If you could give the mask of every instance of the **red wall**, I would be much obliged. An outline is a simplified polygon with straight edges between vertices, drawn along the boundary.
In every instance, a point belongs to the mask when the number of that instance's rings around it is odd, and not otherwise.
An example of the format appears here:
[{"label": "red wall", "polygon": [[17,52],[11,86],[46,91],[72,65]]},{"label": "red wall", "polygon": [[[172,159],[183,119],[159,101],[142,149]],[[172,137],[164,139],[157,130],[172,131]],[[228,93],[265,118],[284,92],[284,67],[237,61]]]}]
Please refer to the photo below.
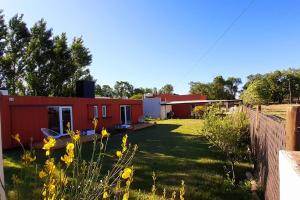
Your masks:
[{"label": "red wall", "polygon": [[174,117],[177,118],[190,118],[191,116],[192,106],[202,105],[205,103],[199,103],[195,104],[180,104],[172,105],[172,110],[174,113]]},{"label": "red wall", "polygon": [[[73,118],[73,130],[81,130],[89,128],[92,128],[92,118],[89,111],[91,106],[96,105],[98,106],[99,120],[99,129],[103,127],[109,128],[113,128],[116,124],[120,124],[120,105],[131,105],[132,123],[137,123],[139,117],[143,115],[143,105],[141,100],[119,99],[101,99],[81,98],[59,97],[43,97],[21,96],[0,96],[0,110],[2,134],[3,149],[8,149],[17,146],[17,145],[10,136],[14,134],[19,133],[23,142],[29,144],[31,136],[33,138],[33,142],[37,142],[42,140],[43,136],[39,128],[48,128],[48,106],[72,106]],[[107,105],[107,117],[102,119],[102,112],[101,105]]]}]

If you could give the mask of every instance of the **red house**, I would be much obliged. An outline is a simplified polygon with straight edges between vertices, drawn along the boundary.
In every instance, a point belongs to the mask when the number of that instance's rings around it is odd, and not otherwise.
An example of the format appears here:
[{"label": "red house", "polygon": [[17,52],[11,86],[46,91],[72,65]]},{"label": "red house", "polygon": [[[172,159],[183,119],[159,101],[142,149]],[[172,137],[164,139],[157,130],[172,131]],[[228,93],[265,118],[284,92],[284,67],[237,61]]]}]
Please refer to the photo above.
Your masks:
[{"label": "red house", "polygon": [[69,121],[73,130],[84,130],[92,127],[92,122],[93,118],[98,118],[99,124],[98,130],[103,127],[108,128],[112,128],[119,124],[131,124],[138,123],[139,117],[143,115],[143,105],[141,100],[117,99],[91,98],[52,97],[30,96],[0,96],[0,116],[2,135],[3,148],[6,149],[15,147],[17,145],[10,135],[19,133],[23,143],[28,144],[30,143],[30,138],[32,138],[34,142],[40,142],[44,137],[41,132],[41,128],[48,128],[60,133],[65,133],[66,125]]}]

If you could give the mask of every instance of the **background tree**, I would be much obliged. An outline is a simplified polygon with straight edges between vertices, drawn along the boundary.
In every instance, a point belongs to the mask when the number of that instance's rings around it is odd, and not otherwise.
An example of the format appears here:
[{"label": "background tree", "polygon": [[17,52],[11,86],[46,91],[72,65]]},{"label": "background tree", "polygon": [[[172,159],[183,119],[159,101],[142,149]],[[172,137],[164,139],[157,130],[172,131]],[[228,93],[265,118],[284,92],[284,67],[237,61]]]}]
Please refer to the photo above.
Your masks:
[{"label": "background tree", "polygon": [[82,37],[78,38],[74,38],[74,39],[71,46],[71,60],[72,64],[74,67],[74,72],[69,80],[67,84],[68,86],[65,92],[66,96],[74,96],[76,91],[76,81],[81,80],[86,80],[95,81],[91,75],[89,70],[88,67],[92,62],[92,56],[88,48],[85,47],[84,44]]},{"label": "background tree", "polygon": [[145,94],[139,93],[137,94],[135,94],[130,97],[130,99],[134,99],[139,100],[143,99],[144,95]]},{"label": "background tree", "polygon": [[29,40],[30,36],[29,30],[27,29],[26,24],[23,20],[23,15],[15,15],[9,22],[8,26],[8,30],[6,34],[5,41],[5,47],[3,50],[3,56],[1,59],[1,64],[0,69],[3,78],[3,82],[8,89],[10,94],[15,95],[18,93],[25,93],[24,88],[23,79],[25,72],[25,64],[23,56],[24,56],[26,50],[26,46]]},{"label": "background tree", "polygon": [[160,94],[173,94],[174,90],[173,86],[171,84],[167,84],[163,86],[159,91]]},{"label": "background tree", "polygon": [[205,95],[210,99],[214,100],[219,99],[235,99],[236,95],[238,91],[238,87],[241,83],[241,79],[239,78],[233,77],[229,77],[225,80],[222,76],[216,76],[211,83],[191,82],[190,83],[190,93],[193,94],[200,94]]},{"label": "background tree", "polygon": [[53,56],[53,49],[52,30],[47,28],[46,23],[43,19],[34,24],[34,25],[31,29],[31,37],[27,47],[25,55],[26,69],[25,79],[28,86],[27,90],[29,95],[45,96],[49,95],[51,90],[48,82],[51,71],[52,60]]},{"label": "background tree", "polygon": [[244,104],[257,105],[261,105],[268,104],[271,100],[271,94],[269,88],[270,87],[267,81],[263,79],[261,80],[256,80],[251,83],[246,90],[242,93],[241,98],[242,99]]},{"label": "background tree", "polygon": [[66,91],[69,86],[68,84],[70,80],[76,69],[72,62],[71,57],[71,52],[69,48],[68,47],[66,34],[62,33],[60,36],[56,36],[54,39],[53,53],[52,57],[51,68],[49,74],[49,83],[50,95],[57,96],[65,96]]},{"label": "background tree", "polygon": [[95,94],[99,96],[103,96],[103,94],[101,86],[98,84],[96,84],[95,87]]},{"label": "background tree", "polygon": [[0,87],[4,87],[4,80],[3,80],[5,76],[3,73],[3,68],[2,70],[3,62],[4,49],[6,45],[6,41],[7,29],[4,18],[3,12],[4,11],[0,10]]},{"label": "background tree", "polygon": [[102,91],[102,95],[101,96],[113,98],[114,97],[114,93],[112,88],[108,85],[103,85],[101,89]]},{"label": "background tree", "polygon": [[128,98],[132,96],[134,88],[129,82],[125,81],[117,81],[114,86],[114,92],[116,96],[116,97],[121,98]]}]

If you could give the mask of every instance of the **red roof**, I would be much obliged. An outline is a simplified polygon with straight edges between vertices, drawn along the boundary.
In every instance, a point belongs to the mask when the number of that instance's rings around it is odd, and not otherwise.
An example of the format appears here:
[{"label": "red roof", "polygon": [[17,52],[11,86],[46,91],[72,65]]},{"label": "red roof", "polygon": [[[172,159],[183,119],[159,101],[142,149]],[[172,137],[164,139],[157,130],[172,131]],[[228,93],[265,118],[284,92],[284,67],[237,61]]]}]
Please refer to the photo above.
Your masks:
[{"label": "red roof", "polygon": [[207,96],[203,95],[192,94],[184,95],[178,95],[166,94],[162,94],[157,96],[161,98],[161,101],[168,101],[166,102],[173,101],[181,101],[198,100],[207,100]]}]

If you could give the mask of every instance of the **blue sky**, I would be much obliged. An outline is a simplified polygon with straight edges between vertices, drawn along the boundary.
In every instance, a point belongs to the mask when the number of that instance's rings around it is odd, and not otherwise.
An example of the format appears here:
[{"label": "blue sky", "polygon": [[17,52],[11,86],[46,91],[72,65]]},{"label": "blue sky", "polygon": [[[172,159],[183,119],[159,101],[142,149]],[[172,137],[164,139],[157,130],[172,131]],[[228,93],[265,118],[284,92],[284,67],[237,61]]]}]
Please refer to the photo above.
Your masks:
[{"label": "blue sky", "polygon": [[43,17],[56,35],[66,31],[70,42],[73,37],[82,35],[86,45],[93,55],[93,62],[90,67],[92,74],[100,84],[106,84],[113,85],[116,80],[125,80],[137,87],[160,87],[167,83],[173,84],[176,92],[181,94],[188,93],[190,81],[209,82],[217,75],[242,77],[243,82],[248,74],[267,72],[290,67],[298,68],[300,64],[300,0],[256,0],[219,42],[204,58],[202,56],[231,23],[249,4],[250,0],[118,0],[87,0],[83,1],[75,0],[53,0],[49,1],[37,0],[0,0],[0,4],[7,19],[18,13],[23,13],[25,22],[30,26]]}]

